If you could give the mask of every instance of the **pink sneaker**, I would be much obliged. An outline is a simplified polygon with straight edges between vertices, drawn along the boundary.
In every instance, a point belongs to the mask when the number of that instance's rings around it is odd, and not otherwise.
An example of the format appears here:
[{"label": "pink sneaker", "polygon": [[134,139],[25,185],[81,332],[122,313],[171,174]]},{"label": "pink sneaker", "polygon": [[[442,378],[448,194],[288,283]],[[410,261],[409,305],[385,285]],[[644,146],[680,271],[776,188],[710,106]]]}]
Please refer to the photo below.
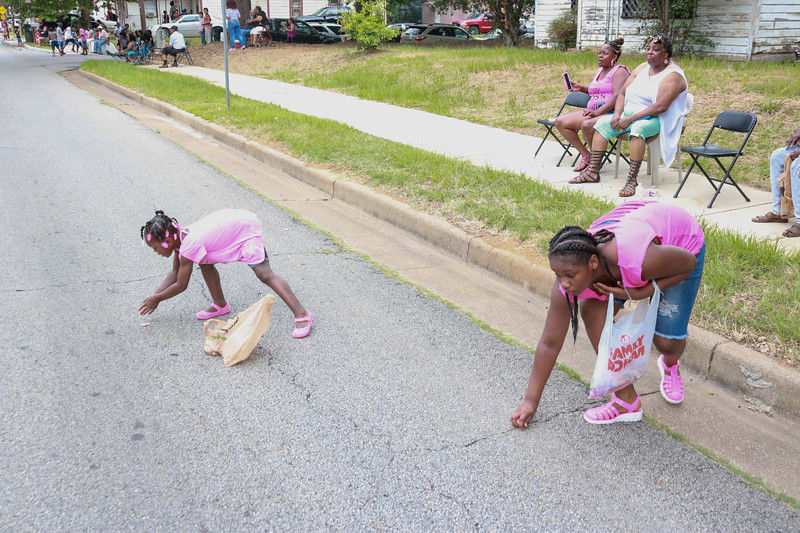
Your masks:
[{"label": "pink sneaker", "polygon": [[311,328],[313,317],[312,313],[308,310],[308,317],[295,318],[295,323],[306,322],[306,325],[302,327],[295,327],[292,334],[292,338],[303,338],[309,335]]},{"label": "pink sneaker", "polygon": [[[639,395],[631,405],[619,399],[616,395],[613,395],[611,401],[603,405],[588,409],[584,414],[585,421],[592,424],[609,424],[619,422],[636,422],[641,421],[643,413],[641,408]],[[626,409],[626,412],[620,413],[616,406],[616,404]]]},{"label": "pink sneaker", "polygon": [[229,313],[231,310],[230,304],[228,302],[224,307],[220,307],[212,303],[212,307],[217,311],[209,311],[203,310],[196,313],[196,318],[200,320],[206,320]]},{"label": "pink sneaker", "polygon": [[660,390],[663,397],[666,401],[672,404],[677,404],[681,403],[684,397],[684,388],[682,378],[678,373],[679,365],[679,360],[673,367],[667,367],[664,362],[664,357],[662,353],[658,360],[658,367],[660,371],[662,380],[661,381]]}]

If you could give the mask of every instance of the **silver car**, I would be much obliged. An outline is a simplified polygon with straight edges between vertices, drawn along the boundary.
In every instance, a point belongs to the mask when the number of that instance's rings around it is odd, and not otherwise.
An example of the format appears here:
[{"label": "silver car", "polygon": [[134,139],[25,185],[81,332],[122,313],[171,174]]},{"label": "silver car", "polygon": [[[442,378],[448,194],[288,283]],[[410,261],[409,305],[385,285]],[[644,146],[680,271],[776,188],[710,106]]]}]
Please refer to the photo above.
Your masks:
[{"label": "silver car", "polygon": [[165,30],[167,35],[169,34],[169,29],[173,26],[177,26],[180,33],[185,37],[200,37],[200,24],[202,16],[199,14],[184,14],[171,22],[158,25],[150,28],[154,35],[160,30]]},{"label": "silver car", "polygon": [[411,43],[436,42],[444,42],[467,41],[472,37],[464,30],[451,24],[432,24],[430,25],[413,25],[401,34],[401,42]]}]

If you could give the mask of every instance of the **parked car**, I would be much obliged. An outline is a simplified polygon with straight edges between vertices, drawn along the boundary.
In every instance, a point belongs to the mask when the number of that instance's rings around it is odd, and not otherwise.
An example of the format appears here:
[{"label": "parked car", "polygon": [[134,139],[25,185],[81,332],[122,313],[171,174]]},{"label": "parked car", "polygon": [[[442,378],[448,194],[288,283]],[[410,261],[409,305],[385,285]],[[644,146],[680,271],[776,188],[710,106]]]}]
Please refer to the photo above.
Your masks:
[{"label": "parked car", "polygon": [[389,24],[387,27],[395,29],[398,31],[396,37],[392,39],[395,42],[399,42],[401,39],[401,35],[407,30],[412,27],[416,27],[420,28],[427,27],[428,24],[402,22],[404,23],[397,23]]},{"label": "parked car", "polygon": [[[294,41],[298,43],[321,44],[328,44],[339,43],[343,39],[338,35],[332,35],[327,32],[323,33],[314,29],[306,21],[295,20],[296,27]],[[269,31],[274,41],[286,41],[286,27],[288,23],[288,18],[274,18],[269,20]]]},{"label": "parked car", "polygon": [[331,6],[321,8],[310,15],[302,16],[296,18],[295,21],[314,22],[330,22],[339,23],[344,13],[352,10],[351,6]]},{"label": "parked car", "polygon": [[523,38],[534,38],[535,34],[535,19],[521,19],[520,22],[520,30]]},{"label": "parked car", "polygon": [[404,32],[401,36],[401,42],[413,43],[414,42],[452,42],[469,40],[471,36],[464,30],[451,24],[432,24],[427,26],[417,25],[413,25]]},{"label": "parked car", "polygon": [[166,31],[169,35],[169,30],[173,25],[178,27],[178,31],[185,37],[200,37],[200,29],[199,29],[201,18],[202,18],[200,14],[186,14],[179,17],[172,22],[156,25],[150,28],[154,35],[160,31]]},{"label": "parked car", "polygon": [[494,24],[494,13],[486,11],[488,12],[472,14],[471,18],[455,20],[451,23],[458,26],[467,31],[472,35],[476,35],[480,33],[488,33],[492,28]]},{"label": "parked car", "polygon": [[348,36],[341,33],[341,25],[332,23],[314,22],[308,22],[309,26],[318,32],[324,34],[337,38],[341,41],[348,40]]}]

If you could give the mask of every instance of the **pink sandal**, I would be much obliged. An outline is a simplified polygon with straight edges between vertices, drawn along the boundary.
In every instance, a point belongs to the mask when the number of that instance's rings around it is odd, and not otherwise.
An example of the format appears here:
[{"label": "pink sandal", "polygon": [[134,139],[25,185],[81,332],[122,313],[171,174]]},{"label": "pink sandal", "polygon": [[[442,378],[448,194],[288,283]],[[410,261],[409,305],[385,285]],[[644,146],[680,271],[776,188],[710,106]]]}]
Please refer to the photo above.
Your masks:
[{"label": "pink sandal", "polygon": [[212,307],[217,311],[211,311],[203,310],[196,313],[196,318],[200,320],[206,320],[229,313],[231,310],[230,304],[228,302],[224,307],[220,307],[212,303]]},{"label": "pink sandal", "polygon": [[667,367],[664,362],[664,357],[662,353],[658,360],[658,365],[661,375],[661,381],[660,390],[663,397],[668,403],[675,404],[681,403],[684,397],[684,388],[682,378],[678,373],[679,365],[679,360],[673,367]]},{"label": "pink sandal", "polygon": [[[636,422],[641,421],[643,412],[641,408],[639,395],[631,405],[619,399],[616,395],[613,395],[610,402],[587,410],[584,414],[585,421],[592,424],[609,424],[617,422]],[[625,408],[626,412],[620,413],[615,404]]]},{"label": "pink sandal", "polygon": [[305,326],[301,328],[296,326],[292,334],[292,338],[303,338],[309,335],[311,328],[313,317],[312,313],[308,310],[308,316],[306,317],[295,318],[295,323],[306,322]]}]

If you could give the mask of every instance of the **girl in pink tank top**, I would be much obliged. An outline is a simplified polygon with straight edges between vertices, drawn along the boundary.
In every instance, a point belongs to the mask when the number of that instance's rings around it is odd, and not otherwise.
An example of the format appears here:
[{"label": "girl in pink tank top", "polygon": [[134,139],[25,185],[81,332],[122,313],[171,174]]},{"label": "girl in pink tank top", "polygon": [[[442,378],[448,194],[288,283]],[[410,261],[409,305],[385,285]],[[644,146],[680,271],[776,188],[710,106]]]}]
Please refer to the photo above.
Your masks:
[{"label": "girl in pink tank top", "polygon": [[219,275],[214,265],[218,263],[242,262],[248,264],[260,281],[266,284],[289,306],[295,317],[294,339],[309,335],[313,319],[312,313],[301,305],[289,285],[272,271],[264,245],[261,223],[253,212],[237,209],[223,209],[210,214],[187,227],[181,227],[176,219],[166,216],[163,211],[156,211],[155,216],[141,227],[140,234],[146,245],[163,257],[173,257],[173,267],[159,287],[142,302],[139,311],[141,315],[152,314],[160,303],[186,290],[195,264],[198,264],[213,300],[212,307],[198,312],[195,316],[202,321],[229,313],[231,308],[224,298]]},{"label": "girl in pink tank top", "polygon": [[[550,240],[550,265],[556,276],[544,330],[538,344],[525,399],[512,416],[512,424],[523,429],[536,412],[543,390],[570,327],[576,337],[579,309],[591,342],[597,351],[605,319],[608,297],[613,296],[620,307],[627,299],[638,300],[652,297],[654,281],[662,291],[653,343],[660,352],[658,364],[662,376],[661,393],[667,402],[677,404],[683,400],[683,384],[679,369],[679,359],[685,350],[689,320],[703,272],[705,242],[702,227],[691,214],[679,207],[651,201],[623,203],[593,222],[587,231],[575,226],[566,226]],[[585,411],[584,420],[596,424],[641,420],[642,414],[639,397],[631,384],[615,392],[610,402]]]}]

